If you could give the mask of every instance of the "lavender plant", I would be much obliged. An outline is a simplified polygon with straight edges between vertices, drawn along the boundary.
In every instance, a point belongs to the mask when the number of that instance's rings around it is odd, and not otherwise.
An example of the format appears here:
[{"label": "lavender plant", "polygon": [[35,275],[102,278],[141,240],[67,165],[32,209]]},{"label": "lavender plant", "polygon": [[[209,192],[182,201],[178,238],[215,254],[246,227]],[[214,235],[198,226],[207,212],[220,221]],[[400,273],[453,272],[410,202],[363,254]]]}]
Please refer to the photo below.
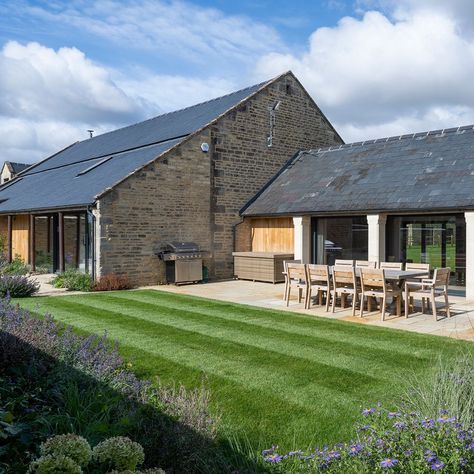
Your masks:
[{"label": "lavender plant", "polygon": [[36,293],[39,289],[39,285],[37,281],[24,276],[18,275],[2,274],[4,275],[0,275],[0,297],[4,298],[9,295],[11,297],[27,297],[31,296]]},{"label": "lavender plant", "polygon": [[[207,391],[188,392],[183,388],[175,389],[162,387],[137,378],[120,356],[117,345],[108,342],[106,334],[85,336],[74,333],[72,328],[59,324],[49,315],[39,319],[4,299],[0,299],[0,391],[9,386],[5,405],[19,425],[28,418],[28,436],[21,438],[30,440],[25,446],[18,435],[8,438],[5,449],[0,449],[0,471],[2,467],[2,452],[8,464],[11,459],[30,459],[43,439],[54,434],[75,432],[96,443],[111,435],[127,435],[144,445],[149,465],[164,465],[180,472],[192,472],[205,469],[203,465],[214,462],[215,452],[216,420],[209,416]],[[27,414],[24,409],[26,403],[36,408]],[[3,396],[0,400],[0,412],[3,405]]]},{"label": "lavender plant", "polygon": [[357,431],[357,437],[349,443],[339,443],[330,447],[317,448],[307,451],[293,451],[286,453],[280,453],[276,445],[262,452],[262,456],[271,472],[280,472],[377,473],[427,473],[438,471],[449,473],[474,473],[474,428],[464,426],[453,416],[444,410],[435,418],[424,418],[414,413],[392,412],[386,410],[380,406],[368,408],[362,411],[364,421]]}]

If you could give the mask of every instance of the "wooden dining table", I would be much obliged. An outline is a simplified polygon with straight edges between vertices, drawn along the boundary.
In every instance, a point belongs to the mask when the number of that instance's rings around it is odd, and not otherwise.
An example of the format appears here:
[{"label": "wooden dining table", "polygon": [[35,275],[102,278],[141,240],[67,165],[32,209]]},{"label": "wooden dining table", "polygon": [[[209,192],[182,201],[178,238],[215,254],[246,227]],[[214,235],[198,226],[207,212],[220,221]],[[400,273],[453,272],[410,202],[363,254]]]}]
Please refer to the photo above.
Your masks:
[{"label": "wooden dining table", "polygon": [[[406,270],[388,269],[384,269],[385,280],[395,284],[403,291],[404,289],[404,285],[406,280],[427,276],[427,272],[422,270]],[[356,278],[360,278],[361,269],[370,269],[367,267],[355,267]],[[330,266],[329,268],[331,275],[333,270],[334,266]],[[402,313],[403,311],[404,305],[402,305]],[[345,268],[343,267],[339,266],[339,268]],[[370,298],[369,300],[369,306],[370,304]]]}]

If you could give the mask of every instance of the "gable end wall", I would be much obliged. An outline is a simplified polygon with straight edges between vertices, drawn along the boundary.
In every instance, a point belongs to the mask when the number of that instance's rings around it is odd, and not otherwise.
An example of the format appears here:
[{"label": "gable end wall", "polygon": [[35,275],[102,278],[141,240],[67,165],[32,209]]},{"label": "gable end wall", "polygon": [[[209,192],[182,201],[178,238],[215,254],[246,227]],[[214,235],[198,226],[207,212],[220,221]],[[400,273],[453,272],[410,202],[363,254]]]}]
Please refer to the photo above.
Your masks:
[{"label": "gable end wall", "polygon": [[[204,261],[212,278],[229,278],[233,276],[234,227],[240,222],[239,211],[298,150],[326,146],[341,142],[293,76],[288,73],[239,107],[231,111],[199,134],[122,182],[100,198],[97,214],[96,270],[98,275],[112,273],[127,274],[134,284],[157,284],[165,281],[164,265],[154,254],[168,240],[191,240],[197,242],[203,250],[209,250],[214,258]],[[282,102],[276,113],[273,146],[269,148],[266,143],[270,125],[269,109],[278,101]],[[204,141],[210,144],[209,153],[203,153],[199,147]]]}]

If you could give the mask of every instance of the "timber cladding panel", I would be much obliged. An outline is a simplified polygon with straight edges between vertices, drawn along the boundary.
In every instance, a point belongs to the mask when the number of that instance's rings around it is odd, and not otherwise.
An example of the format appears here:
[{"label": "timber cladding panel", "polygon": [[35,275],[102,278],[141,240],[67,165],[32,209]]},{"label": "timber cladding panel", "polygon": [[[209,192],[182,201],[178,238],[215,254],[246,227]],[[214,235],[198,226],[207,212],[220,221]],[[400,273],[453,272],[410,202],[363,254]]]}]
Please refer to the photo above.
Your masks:
[{"label": "timber cladding panel", "polygon": [[29,250],[29,215],[15,215],[12,219],[12,256],[14,257],[19,256],[23,261],[28,262]]},{"label": "timber cladding panel", "polygon": [[251,227],[251,250],[254,252],[282,252],[293,253],[294,249],[294,234],[293,219],[291,218],[263,218],[251,219],[250,225]]}]

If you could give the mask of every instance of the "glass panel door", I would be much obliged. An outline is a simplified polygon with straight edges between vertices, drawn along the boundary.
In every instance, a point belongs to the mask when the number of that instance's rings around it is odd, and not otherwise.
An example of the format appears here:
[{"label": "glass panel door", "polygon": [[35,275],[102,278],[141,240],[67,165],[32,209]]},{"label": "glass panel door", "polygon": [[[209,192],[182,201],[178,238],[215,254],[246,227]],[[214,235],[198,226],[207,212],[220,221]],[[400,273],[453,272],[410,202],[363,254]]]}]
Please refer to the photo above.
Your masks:
[{"label": "glass panel door", "polygon": [[431,269],[445,267],[451,268],[451,285],[465,286],[465,224],[463,215],[446,215],[444,216],[389,216],[387,223],[387,260],[430,264]]}]

